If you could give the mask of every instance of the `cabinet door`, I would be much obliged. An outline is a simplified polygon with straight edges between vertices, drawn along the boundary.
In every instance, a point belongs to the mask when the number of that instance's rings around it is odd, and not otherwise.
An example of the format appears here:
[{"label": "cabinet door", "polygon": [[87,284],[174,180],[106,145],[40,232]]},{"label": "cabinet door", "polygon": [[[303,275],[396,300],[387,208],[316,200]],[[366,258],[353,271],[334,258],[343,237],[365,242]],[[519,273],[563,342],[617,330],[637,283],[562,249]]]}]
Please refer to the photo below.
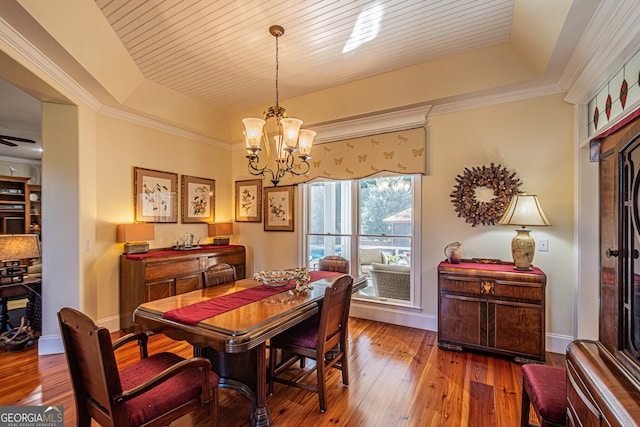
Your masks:
[{"label": "cabinet door", "polygon": [[440,295],[440,302],[439,325],[439,339],[462,344],[479,345],[483,344],[482,333],[486,333],[486,329],[481,327],[481,310],[482,306],[486,306],[486,302],[479,299],[453,295]]},{"label": "cabinet door", "polygon": [[587,390],[570,362],[567,362],[567,391],[568,417],[571,425],[587,427],[597,427],[601,426],[601,415],[599,410],[591,399]]},{"label": "cabinet door", "polygon": [[146,301],[151,301],[159,299],[168,297],[173,295],[174,280],[165,280],[167,281],[148,283],[146,285]]},{"label": "cabinet door", "polygon": [[[495,301],[495,324],[494,329],[495,333],[494,342],[497,349],[505,350],[540,357],[542,357],[542,311],[541,306],[530,304]],[[489,330],[493,330],[490,325]]]},{"label": "cabinet door", "polygon": [[201,282],[200,274],[190,276],[176,278],[175,285],[175,291],[176,295],[196,290],[201,288]]}]

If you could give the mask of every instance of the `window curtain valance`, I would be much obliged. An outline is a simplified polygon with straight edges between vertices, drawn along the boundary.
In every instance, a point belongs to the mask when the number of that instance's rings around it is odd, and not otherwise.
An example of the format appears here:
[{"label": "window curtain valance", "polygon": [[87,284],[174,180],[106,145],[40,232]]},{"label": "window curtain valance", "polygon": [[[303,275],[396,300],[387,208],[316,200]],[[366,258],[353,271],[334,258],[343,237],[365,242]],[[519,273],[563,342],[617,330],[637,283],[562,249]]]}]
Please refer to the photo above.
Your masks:
[{"label": "window curtain valance", "polygon": [[346,180],[363,178],[383,172],[403,174],[426,174],[426,132],[424,126],[416,128],[342,140],[318,144],[313,147],[309,162],[311,167],[308,175],[290,181],[295,184],[318,179]]}]

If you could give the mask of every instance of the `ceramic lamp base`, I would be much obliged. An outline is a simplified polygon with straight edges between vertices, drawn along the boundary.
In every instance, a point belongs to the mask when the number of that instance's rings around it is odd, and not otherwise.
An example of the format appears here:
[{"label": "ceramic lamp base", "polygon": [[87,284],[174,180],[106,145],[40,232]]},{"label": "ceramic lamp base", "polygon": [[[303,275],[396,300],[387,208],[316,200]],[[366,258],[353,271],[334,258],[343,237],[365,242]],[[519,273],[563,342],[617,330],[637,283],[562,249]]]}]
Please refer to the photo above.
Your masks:
[{"label": "ceramic lamp base", "polygon": [[515,267],[514,268],[518,270],[532,270],[531,265],[534,257],[535,249],[535,240],[530,235],[530,230],[525,228],[516,229],[517,235],[512,240],[512,255]]},{"label": "ceramic lamp base", "polygon": [[216,246],[225,245],[229,245],[229,238],[221,238],[217,237],[213,239],[213,245]]}]

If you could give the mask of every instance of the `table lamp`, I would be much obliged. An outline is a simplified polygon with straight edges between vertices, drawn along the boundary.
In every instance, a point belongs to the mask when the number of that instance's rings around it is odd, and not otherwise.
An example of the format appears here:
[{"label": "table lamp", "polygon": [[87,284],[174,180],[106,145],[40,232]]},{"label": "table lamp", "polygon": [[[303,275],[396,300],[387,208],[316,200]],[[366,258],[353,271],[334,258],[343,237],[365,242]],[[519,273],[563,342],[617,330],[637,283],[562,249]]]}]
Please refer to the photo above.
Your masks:
[{"label": "table lamp", "polygon": [[0,235],[0,259],[3,264],[0,270],[0,284],[22,282],[27,269],[26,265],[20,265],[20,260],[27,259],[40,258],[40,249],[37,235],[33,234],[13,234],[11,235]]},{"label": "table lamp", "polygon": [[229,236],[233,234],[233,223],[213,223],[208,225],[208,232],[209,236],[214,236],[213,245],[229,245],[229,237],[220,237],[223,236]]},{"label": "table lamp", "polygon": [[124,253],[127,254],[146,253],[149,249],[149,243],[145,240],[153,240],[155,237],[153,224],[145,223],[136,223],[132,224],[117,224],[117,242],[125,242],[124,249]]},{"label": "table lamp", "polygon": [[529,234],[531,230],[526,228],[526,226],[547,226],[551,225],[543,211],[536,195],[518,194],[513,197],[505,213],[498,223],[502,225],[520,225],[521,228],[516,229],[517,234],[512,241],[512,254],[516,270],[532,270],[531,266],[535,250],[535,241]]}]

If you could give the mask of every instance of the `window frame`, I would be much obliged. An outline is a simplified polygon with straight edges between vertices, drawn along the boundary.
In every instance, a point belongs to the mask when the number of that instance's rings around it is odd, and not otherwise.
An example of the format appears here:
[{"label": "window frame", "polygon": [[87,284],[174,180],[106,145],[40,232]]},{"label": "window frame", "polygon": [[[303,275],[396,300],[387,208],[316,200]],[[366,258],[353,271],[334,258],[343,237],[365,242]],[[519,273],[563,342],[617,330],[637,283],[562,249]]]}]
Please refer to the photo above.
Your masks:
[{"label": "window frame", "polygon": [[301,257],[300,261],[301,265],[307,266],[309,257],[309,236],[342,237],[350,238],[349,258],[351,275],[358,271],[359,259],[358,260],[360,238],[371,234],[360,234],[360,181],[364,179],[381,178],[399,176],[407,176],[411,178],[412,188],[412,234],[406,237],[411,240],[410,275],[410,301],[405,302],[377,297],[354,294],[353,300],[378,305],[395,306],[401,308],[420,309],[422,305],[421,270],[419,261],[421,257],[421,210],[422,206],[421,175],[417,174],[402,175],[392,174],[378,175],[350,180],[351,204],[351,214],[350,234],[338,233],[310,233],[309,215],[310,207],[310,183],[301,184],[302,220],[302,232],[300,236]]}]

